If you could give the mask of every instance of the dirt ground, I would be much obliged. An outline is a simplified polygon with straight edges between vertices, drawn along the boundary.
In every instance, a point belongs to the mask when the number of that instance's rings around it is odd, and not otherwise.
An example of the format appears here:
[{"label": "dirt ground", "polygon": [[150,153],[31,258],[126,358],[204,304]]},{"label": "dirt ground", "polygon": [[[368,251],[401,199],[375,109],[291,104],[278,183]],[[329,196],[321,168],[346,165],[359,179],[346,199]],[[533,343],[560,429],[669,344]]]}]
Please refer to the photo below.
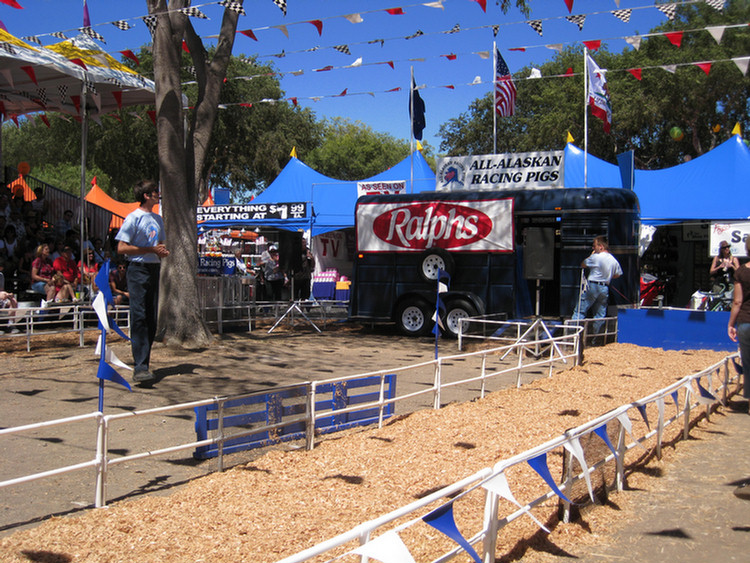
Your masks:
[{"label": "dirt ground", "polygon": [[[347,323],[330,323],[321,334],[301,322],[291,327],[284,324],[269,335],[265,325],[250,333],[243,332],[223,334],[209,350],[173,350],[157,343],[152,356],[152,369],[160,380],[151,387],[132,386],[132,392],[106,381],[104,391],[105,415],[265,390],[306,381],[370,372],[434,359],[434,338],[405,338],[388,327],[371,328]],[[24,338],[4,339],[0,359],[0,395],[3,407],[0,422],[2,428],[81,415],[98,410],[98,358],[95,354],[96,330],[86,333],[86,347],[78,347],[78,334],[33,337],[31,352],[27,352]],[[0,440],[0,477],[6,479],[90,460],[95,454],[96,437],[94,422],[88,421],[62,427],[52,427]],[[85,470],[3,489],[0,495],[0,536],[54,514],[65,514],[93,506],[95,491],[94,470]],[[192,449],[166,456],[115,467],[108,478],[108,503],[148,492],[167,495],[176,486],[218,469],[217,460],[193,460]],[[184,443],[195,439],[193,410],[186,410],[123,426],[109,447],[113,456],[173,445],[174,437],[164,443],[160,438],[179,435]],[[122,362],[131,363],[129,342],[110,338],[110,345]],[[231,466],[256,458],[259,450],[227,456],[226,465]],[[399,381],[399,385],[412,385],[415,390],[431,383],[431,372],[424,372],[419,382]],[[440,355],[457,353],[455,340],[440,340]],[[410,405],[414,409],[432,406],[430,396]],[[287,449],[300,447],[291,443],[279,447]],[[119,370],[130,381],[130,372]]]}]

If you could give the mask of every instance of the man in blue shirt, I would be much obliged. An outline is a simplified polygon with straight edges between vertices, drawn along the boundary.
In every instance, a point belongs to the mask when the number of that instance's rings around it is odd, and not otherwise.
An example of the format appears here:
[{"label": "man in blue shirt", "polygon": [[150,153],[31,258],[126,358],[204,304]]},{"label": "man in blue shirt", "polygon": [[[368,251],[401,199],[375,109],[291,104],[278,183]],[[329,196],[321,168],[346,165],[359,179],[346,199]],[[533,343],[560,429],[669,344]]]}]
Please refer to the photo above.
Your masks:
[{"label": "man in blue shirt", "polygon": [[164,243],[164,225],[161,217],[152,210],[159,203],[160,195],[158,185],[150,180],[139,182],[134,188],[134,196],[141,206],[127,216],[116,237],[118,241],[118,253],[126,255],[130,263],[127,272],[127,279],[130,298],[130,331],[134,368],[133,381],[141,383],[150,383],[156,379],[149,366],[151,348],[155,337],[157,325],[160,261],[170,254]]},{"label": "man in blue shirt", "polygon": [[[589,270],[588,277],[588,287],[580,298],[579,302],[572,315],[573,320],[584,319],[587,312],[591,311],[594,318],[598,319],[606,317],[609,294],[609,285],[612,280],[622,275],[622,270],[619,263],[608,251],[608,242],[605,236],[598,236],[593,239],[592,254],[582,262],[581,267]],[[603,321],[596,321],[593,327],[595,334],[600,331]]]}]

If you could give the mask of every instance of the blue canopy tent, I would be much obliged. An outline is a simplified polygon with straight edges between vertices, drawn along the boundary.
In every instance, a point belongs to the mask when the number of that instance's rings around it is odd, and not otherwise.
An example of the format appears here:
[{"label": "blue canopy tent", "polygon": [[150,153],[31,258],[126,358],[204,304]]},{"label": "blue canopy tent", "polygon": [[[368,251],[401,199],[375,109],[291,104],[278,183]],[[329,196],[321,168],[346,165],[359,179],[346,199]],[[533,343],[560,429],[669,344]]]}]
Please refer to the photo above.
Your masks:
[{"label": "blue canopy tent", "polygon": [[[663,223],[691,220],[706,220],[721,221],[745,219],[750,215],[750,191],[746,189],[750,171],[750,150],[739,134],[734,136],[707,153],[680,165],[660,170],[635,170],[634,190],[641,204],[641,217],[644,222]],[[588,185],[592,187],[622,187],[619,167],[588,154]],[[584,153],[578,148],[569,143],[565,150],[565,187],[583,187],[583,171]]]}]

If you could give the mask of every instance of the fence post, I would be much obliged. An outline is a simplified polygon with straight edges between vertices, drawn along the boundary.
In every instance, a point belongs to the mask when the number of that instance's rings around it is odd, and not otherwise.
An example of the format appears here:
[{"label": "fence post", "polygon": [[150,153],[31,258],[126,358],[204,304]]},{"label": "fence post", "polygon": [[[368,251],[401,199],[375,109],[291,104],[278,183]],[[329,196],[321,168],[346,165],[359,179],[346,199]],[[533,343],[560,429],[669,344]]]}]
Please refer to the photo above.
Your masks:
[{"label": "fence post", "polygon": [[684,441],[689,439],[689,432],[690,410],[690,399],[691,389],[688,385],[685,388],[685,403],[683,419],[683,437]]},{"label": "fence post", "polygon": [[441,406],[441,385],[442,387],[441,379],[442,359],[438,358],[435,362],[434,383],[434,396],[433,407],[435,410],[439,410]]},{"label": "fence post", "polygon": [[[565,473],[564,472],[566,496],[570,497],[573,484],[573,474],[572,469],[573,457],[571,452],[567,448],[563,448]],[[570,502],[563,500],[563,512],[562,519],[563,523],[570,523]]]},{"label": "fence post", "polygon": [[624,426],[620,422],[619,429],[617,446],[616,467],[616,490],[620,493],[624,487],[624,478],[625,460],[624,460],[626,449],[626,431]]},{"label": "fence post", "polygon": [[215,397],[214,399],[218,401],[217,409],[218,423],[218,441],[217,445],[218,451],[217,457],[218,463],[218,471],[223,472],[224,468],[223,459],[224,437],[224,427],[223,418],[224,402]]},{"label": "fence post", "polygon": [[728,360],[729,359],[725,358],[723,364],[723,378],[722,401],[722,405],[726,407],[728,398],[729,371],[728,366]]},{"label": "fence post", "polygon": [[[359,538],[359,542],[360,546],[365,545],[370,539],[370,531],[365,531],[360,534]],[[369,559],[367,555],[362,554],[360,557],[360,563],[368,563]]]},{"label": "fence post", "polygon": [[307,450],[314,450],[315,426],[315,405],[316,385],[315,381],[307,384],[307,399],[306,412],[307,416],[306,425],[306,446]]},{"label": "fence post", "polygon": [[498,519],[497,514],[498,510],[499,498],[497,494],[486,490],[483,528],[484,532],[483,550],[482,563],[494,563],[496,559],[495,555],[497,547],[498,523]]},{"label": "fence post", "polygon": [[519,389],[521,385],[521,375],[523,364],[523,359],[525,351],[525,345],[521,345],[517,348],[518,354],[517,372],[517,376],[516,385]]},{"label": "fence post", "polygon": [[107,449],[108,451],[108,422],[100,411],[97,418],[98,429],[97,427],[97,451],[96,458],[97,460],[96,475],[95,507],[100,508],[106,506],[106,478],[108,466]]},{"label": "fence post", "polygon": [[484,398],[486,391],[486,364],[487,354],[483,352],[482,356],[481,367],[481,383],[480,398]]},{"label": "fence post", "polygon": [[657,438],[656,453],[657,459],[661,460],[662,456],[662,445],[664,425],[664,411],[665,407],[664,402],[664,398],[660,397],[657,401],[658,412],[657,427]]}]

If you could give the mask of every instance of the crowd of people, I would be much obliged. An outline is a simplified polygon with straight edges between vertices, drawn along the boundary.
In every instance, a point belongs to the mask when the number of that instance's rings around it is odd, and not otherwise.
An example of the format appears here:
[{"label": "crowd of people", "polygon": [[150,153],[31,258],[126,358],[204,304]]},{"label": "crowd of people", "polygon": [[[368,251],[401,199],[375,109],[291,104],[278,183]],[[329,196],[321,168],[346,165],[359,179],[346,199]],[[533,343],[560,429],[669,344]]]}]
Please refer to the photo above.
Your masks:
[{"label": "crowd of people", "polygon": [[125,264],[101,237],[95,236],[84,240],[81,248],[80,225],[75,221],[73,210],[66,209],[59,217],[53,217],[43,191],[40,187],[34,190],[36,198],[27,202],[20,187],[13,191],[4,184],[0,184],[0,296],[0,307],[16,307],[21,295],[28,299],[39,300],[41,305],[63,302],[73,302],[92,299],[98,289],[95,281],[100,265],[110,258],[117,264],[112,266],[110,284],[118,304],[127,303],[128,295],[124,273],[118,273],[121,266],[124,272]]}]

